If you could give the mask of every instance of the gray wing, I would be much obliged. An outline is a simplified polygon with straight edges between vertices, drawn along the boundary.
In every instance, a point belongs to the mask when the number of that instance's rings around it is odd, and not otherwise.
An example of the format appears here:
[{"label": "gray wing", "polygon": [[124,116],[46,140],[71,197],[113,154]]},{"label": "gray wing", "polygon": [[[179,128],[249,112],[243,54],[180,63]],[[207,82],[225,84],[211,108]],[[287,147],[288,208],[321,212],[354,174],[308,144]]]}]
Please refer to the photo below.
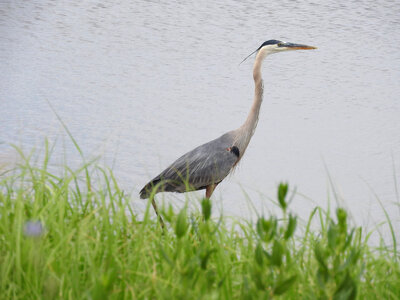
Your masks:
[{"label": "gray wing", "polygon": [[[153,187],[161,182],[159,191],[185,192],[188,188],[187,183],[190,189],[195,190],[202,189],[209,185],[222,181],[229,173],[238,160],[239,154],[237,147],[232,147],[233,141],[233,134],[229,132],[220,137],[196,148],[180,157],[160,174],[147,184],[140,193],[141,198],[147,198]],[[237,151],[231,151],[231,147],[236,149]]]}]

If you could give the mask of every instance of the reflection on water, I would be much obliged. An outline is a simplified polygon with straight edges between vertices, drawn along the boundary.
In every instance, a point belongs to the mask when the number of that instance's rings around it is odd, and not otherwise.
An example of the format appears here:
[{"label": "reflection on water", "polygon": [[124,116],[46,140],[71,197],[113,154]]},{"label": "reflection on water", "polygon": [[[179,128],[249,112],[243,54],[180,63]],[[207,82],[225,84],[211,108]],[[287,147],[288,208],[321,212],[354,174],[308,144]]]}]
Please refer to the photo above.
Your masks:
[{"label": "reflection on water", "polygon": [[[268,58],[263,69],[265,82],[265,98],[257,131],[239,168],[232,177],[219,186],[214,198],[221,200],[225,214],[246,215],[247,203],[242,195],[242,187],[258,207],[272,207],[265,199],[274,196],[276,184],[281,180],[288,180],[301,193],[314,201],[299,196],[293,205],[300,215],[307,215],[314,203],[325,207],[330,176],[344,204],[350,208],[358,221],[370,226],[385,218],[369,186],[389,208],[392,219],[399,220],[399,210],[392,205],[396,201],[394,170],[400,173],[400,106],[398,98],[400,91],[400,4],[390,1],[326,1],[322,4],[285,1],[267,3],[263,1],[214,3],[183,2],[169,3],[120,1],[113,3],[74,0],[66,2],[46,1],[12,1],[0,4],[0,112],[0,148],[7,152],[9,143],[21,144],[28,149],[35,145],[42,145],[44,136],[53,140],[65,134],[46,101],[51,102],[88,156],[103,155],[107,164],[112,166],[126,189],[135,193],[152,177],[183,153],[240,125],[244,120],[253,97],[252,65],[250,60],[238,67],[238,63],[266,39],[280,39],[319,46],[318,51],[281,54]],[[81,161],[71,143],[65,140],[69,161]],[[58,139],[59,151],[63,152],[64,143]],[[180,195],[168,195],[175,199],[185,199]],[[135,200],[132,204],[140,207],[143,203]]]}]

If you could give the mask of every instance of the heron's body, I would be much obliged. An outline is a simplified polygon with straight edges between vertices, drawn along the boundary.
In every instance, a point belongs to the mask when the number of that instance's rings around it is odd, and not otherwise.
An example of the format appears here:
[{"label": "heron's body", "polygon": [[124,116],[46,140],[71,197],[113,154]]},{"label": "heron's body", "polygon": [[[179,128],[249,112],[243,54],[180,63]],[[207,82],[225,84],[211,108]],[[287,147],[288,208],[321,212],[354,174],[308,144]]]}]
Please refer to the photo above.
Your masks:
[{"label": "heron's body", "polygon": [[[270,40],[263,43],[255,52],[257,52],[253,70],[253,75],[255,86],[254,100],[247,118],[241,127],[235,130],[230,131],[215,139],[196,148],[180,157],[166,169],[147,184],[144,187],[140,192],[141,198],[148,198],[159,192],[184,192],[188,191],[206,189],[206,197],[210,197],[214,190],[217,184],[221,182],[233,169],[241,159],[253,135],[256,128],[263,98],[263,82],[261,74],[261,69],[262,63],[266,56],[270,54],[287,50],[308,49],[316,49],[314,47],[289,43],[285,43],[275,40]],[[157,213],[157,209],[153,198],[153,205]]]},{"label": "heron's body", "polygon": [[225,134],[220,137],[202,145],[194,149],[180,157],[160,174],[151,181],[141,190],[141,198],[148,198],[153,187],[160,183],[159,191],[176,192],[185,192],[189,190],[196,190],[205,189],[209,186],[221,182],[229,173],[234,166],[240,159],[240,151],[235,153],[231,148],[234,144],[235,136],[235,132],[232,131]]}]

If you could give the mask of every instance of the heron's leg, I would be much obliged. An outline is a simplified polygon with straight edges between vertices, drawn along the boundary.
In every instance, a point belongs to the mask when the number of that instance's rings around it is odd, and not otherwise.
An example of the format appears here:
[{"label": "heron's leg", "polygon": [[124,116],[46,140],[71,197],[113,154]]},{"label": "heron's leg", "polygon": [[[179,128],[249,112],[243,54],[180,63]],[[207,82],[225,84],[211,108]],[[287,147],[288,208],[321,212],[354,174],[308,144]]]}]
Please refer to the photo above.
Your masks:
[{"label": "heron's leg", "polygon": [[218,184],[217,182],[216,184],[212,184],[206,187],[206,193],[205,197],[208,198],[210,198],[213,193],[215,189]]},{"label": "heron's leg", "polygon": [[152,199],[152,205],[159,220],[160,224],[162,228],[163,230],[165,226],[165,225],[161,216],[158,211],[156,203],[154,199],[154,196]]}]

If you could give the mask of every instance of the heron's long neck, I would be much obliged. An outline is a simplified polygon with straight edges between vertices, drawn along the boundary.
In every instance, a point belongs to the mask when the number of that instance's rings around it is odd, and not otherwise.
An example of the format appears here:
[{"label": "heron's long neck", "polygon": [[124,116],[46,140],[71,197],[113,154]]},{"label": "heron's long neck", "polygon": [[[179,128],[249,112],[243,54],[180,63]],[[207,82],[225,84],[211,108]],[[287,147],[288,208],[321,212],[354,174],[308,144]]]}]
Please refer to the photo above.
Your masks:
[{"label": "heron's long neck", "polygon": [[253,75],[255,86],[255,91],[253,103],[247,118],[243,126],[252,133],[250,134],[253,135],[258,122],[259,114],[263,98],[263,82],[261,72],[261,67],[263,59],[262,55],[257,55],[253,70]]},{"label": "heron's long neck", "polygon": [[264,59],[260,52],[256,57],[255,63],[253,69],[253,75],[255,86],[255,90],[254,99],[249,113],[246,120],[242,126],[238,129],[240,137],[236,139],[242,154],[245,151],[256,128],[259,116],[259,114],[263,98],[263,82],[261,74],[261,66]]}]

